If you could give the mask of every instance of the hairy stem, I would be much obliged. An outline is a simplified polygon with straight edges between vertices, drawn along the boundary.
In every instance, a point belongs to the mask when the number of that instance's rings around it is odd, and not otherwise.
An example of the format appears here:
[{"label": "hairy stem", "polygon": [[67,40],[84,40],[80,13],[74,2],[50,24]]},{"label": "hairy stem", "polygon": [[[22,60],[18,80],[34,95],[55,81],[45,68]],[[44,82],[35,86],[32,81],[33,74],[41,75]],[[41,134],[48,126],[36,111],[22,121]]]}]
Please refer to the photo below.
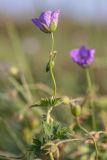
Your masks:
[{"label": "hairy stem", "polygon": [[[53,72],[53,68],[51,64],[50,62],[50,65],[50,71],[53,83],[54,87],[54,91],[53,96],[56,97],[56,83],[55,78]],[[51,63],[52,61],[54,49],[54,37],[52,32],[51,35],[52,39],[52,43],[51,54],[50,61]]]},{"label": "hairy stem", "polygon": [[[52,57],[56,56],[54,54],[54,38],[53,33],[51,33],[52,43],[52,45],[50,55],[50,72],[52,79],[54,88],[53,91],[53,96],[55,99],[56,95],[56,83],[53,71],[52,61],[54,61],[54,58]],[[53,120],[50,115],[52,111],[53,107],[52,105],[51,107],[48,111],[47,116],[47,123],[48,123],[51,121],[49,120]]]},{"label": "hairy stem", "polygon": [[50,71],[52,79],[54,86],[53,98],[54,97],[56,97],[56,82],[54,76],[52,67],[50,65]]},{"label": "hairy stem", "polygon": [[52,41],[52,46],[51,50],[53,53],[54,49],[54,37],[53,33],[51,33]]}]

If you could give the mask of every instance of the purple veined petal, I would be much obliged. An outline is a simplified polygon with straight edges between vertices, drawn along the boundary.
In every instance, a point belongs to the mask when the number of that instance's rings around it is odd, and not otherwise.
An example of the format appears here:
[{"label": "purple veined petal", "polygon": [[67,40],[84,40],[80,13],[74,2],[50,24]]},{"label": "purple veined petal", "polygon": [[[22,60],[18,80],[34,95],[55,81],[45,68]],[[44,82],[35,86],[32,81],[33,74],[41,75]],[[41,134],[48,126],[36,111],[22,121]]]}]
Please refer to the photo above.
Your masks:
[{"label": "purple veined petal", "polygon": [[85,46],[81,46],[79,49],[79,54],[81,58],[87,58],[85,59],[92,57],[94,57],[95,51],[95,49],[93,48],[86,48]]},{"label": "purple veined petal", "polygon": [[51,22],[51,17],[52,11],[49,10],[49,11],[42,12],[40,16],[39,17],[39,21],[49,27]]},{"label": "purple veined petal", "polygon": [[59,9],[54,11],[53,10],[51,17],[52,15],[52,22],[53,20],[56,24],[57,26],[60,13],[60,10]]},{"label": "purple veined petal", "polygon": [[32,21],[36,26],[44,32],[47,33],[49,33],[48,30],[45,29],[45,28],[40,22],[38,18],[33,18]]},{"label": "purple veined petal", "polygon": [[87,64],[89,65],[90,64],[95,60],[91,58],[87,60],[86,63]]},{"label": "purple veined petal", "polygon": [[87,63],[87,64],[91,64],[94,60],[95,49],[89,49],[90,54],[90,58],[88,58]]},{"label": "purple veined petal", "polygon": [[93,58],[96,51],[94,48],[90,48],[92,49],[89,49],[91,55]]},{"label": "purple veined petal", "polygon": [[70,55],[71,59],[75,62],[78,62],[78,58],[80,49],[79,48],[75,48],[77,49],[74,49],[70,51]]},{"label": "purple veined petal", "polygon": [[42,26],[39,20],[40,19],[34,18],[33,17],[32,21],[36,26],[37,24],[37,28],[38,26],[41,30],[42,28]]}]

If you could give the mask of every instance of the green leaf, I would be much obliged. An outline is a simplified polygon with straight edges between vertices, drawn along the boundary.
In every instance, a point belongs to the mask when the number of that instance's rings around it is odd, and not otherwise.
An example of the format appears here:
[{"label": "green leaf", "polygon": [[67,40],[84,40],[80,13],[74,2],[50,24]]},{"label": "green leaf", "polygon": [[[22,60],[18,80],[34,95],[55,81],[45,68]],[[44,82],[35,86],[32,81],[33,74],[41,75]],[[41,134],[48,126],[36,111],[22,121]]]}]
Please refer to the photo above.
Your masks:
[{"label": "green leaf", "polygon": [[61,104],[62,104],[62,102],[61,98],[52,98],[54,97],[49,98],[45,97],[47,98],[41,98],[40,102],[38,103],[36,103],[30,106],[30,108],[35,107],[46,107],[53,106],[57,106]]}]

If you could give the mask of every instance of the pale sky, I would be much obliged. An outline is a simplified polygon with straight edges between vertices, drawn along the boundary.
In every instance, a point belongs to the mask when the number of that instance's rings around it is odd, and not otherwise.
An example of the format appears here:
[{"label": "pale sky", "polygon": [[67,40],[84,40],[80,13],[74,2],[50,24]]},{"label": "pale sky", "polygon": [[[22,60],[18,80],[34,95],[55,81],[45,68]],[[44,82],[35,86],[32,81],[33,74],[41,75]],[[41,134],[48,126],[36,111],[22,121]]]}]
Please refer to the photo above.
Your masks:
[{"label": "pale sky", "polygon": [[62,14],[63,14],[67,13],[70,17],[71,16],[78,19],[76,20],[83,20],[88,19],[94,21],[100,21],[100,23],[104,21],[106,21],[107,23],[107,0],[0,0],[0,13],[12,16],[13,17],[17,17],[20,19],[24,17],[25,16],[33,15],[35,14],[37,10],[43,11],[44,10],[53,9],[57,9],[57,8],[61,9]]}]

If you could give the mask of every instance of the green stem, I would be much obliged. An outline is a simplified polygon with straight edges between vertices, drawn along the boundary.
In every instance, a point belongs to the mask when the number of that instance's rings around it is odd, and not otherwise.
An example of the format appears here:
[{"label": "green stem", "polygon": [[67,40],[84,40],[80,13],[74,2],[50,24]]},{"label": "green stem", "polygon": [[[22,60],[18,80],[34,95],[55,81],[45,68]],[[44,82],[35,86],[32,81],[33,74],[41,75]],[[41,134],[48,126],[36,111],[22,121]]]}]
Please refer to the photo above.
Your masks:
[{"label": "green stem", "polygon": [[53,83],[54,87],[54,91],[53,96],[56,97],[56,83],[55,78],[53,72],[53,68],[51,64],[53,56],[54,48],[54,38],[53,33],[51,33],[52,41],[51,55],[50,60],[50,71]]},{"label": "green stem", "polygon": [[54,158],[52,152],[49,153],[50,160],[54,160]]},{"label": "green stem", "polygon": [[79,123],[78,125],[80,129],[84,131],[85,133],[89,135],[93,142],[95,147],[96,156],[96,160],[98,160],[98,149],[97,144],[93,136],[91,136],[87,130]]},{"label": "green stem", "polygon": [[[92,120],[92,124],[93,130],[96,130],[96,125],[95,112],[95,108],[93,100],[91,98],[90,102],[91,110]],[[90,75],[89,70],[90,69],[86,68],[86,75],[88,88],[88,95],[89,93],[92,97],[92,91],[93,93],[92,88],[92,84]]]},{"label": "green stem", "polygon": [[56,82],[54,76],[52,67],[50,65],[50,71],[52,79],[54,86],[53,98],[54,97],[56,97]]},{"label": "green stem", "polygon": [[54,48],[54,37],[53,33],[51,33],[52,41],[52,46],[51,50],[53,54]]},{"label": "green stem", "polygon": [[84,131],[85,133],[89,134],[89,132],[79,123],[78,125],[80,129]]},{"label": "green stem", "polygon": [[58,146],[63,143],[71,142],[76,141],[81,141],[85,140],[81,138],[79,139],[80,138],[76,138],[74,139],[67,139],[60,141],[57,143],[56,142],[56,146]]},{"label": "green stem", "polygon": [[98,149],[97,144],[94,138],[92,138],[95,148],[96,152],[96,160],[98,160]]},{"label": "green stem", "polygon": [[[52,43],[52,45],[50,55],[50,72],[52,79],[54,87],[53,92],[53,96],[55,99],[56,95],[56,83],[53,71],[52,61],[54,61],[54,55],[55,57],[54,52],[54,38],[53,33],[51,33]],[[52,111],[53,107],[52,105],[51,107],[48,111],[47,116],[47,123],[48,123],[51,121],[49,120],[53,120],[50,115]]]},{"label": "green stem", "polygon": [[92,85],[90,76],[89,69],[90,68],[86,68],[86,75],[88,86],[88,92],[91,93],[92,91]]},{"label": "green stem", "polygon": [[47,118],[47,122],[49,125],[51,119],[52,122],[53,120],[50,115],[51,111],[52,113],[53,107],[54,106],[50,107],[49,111],[48,109]]}]

